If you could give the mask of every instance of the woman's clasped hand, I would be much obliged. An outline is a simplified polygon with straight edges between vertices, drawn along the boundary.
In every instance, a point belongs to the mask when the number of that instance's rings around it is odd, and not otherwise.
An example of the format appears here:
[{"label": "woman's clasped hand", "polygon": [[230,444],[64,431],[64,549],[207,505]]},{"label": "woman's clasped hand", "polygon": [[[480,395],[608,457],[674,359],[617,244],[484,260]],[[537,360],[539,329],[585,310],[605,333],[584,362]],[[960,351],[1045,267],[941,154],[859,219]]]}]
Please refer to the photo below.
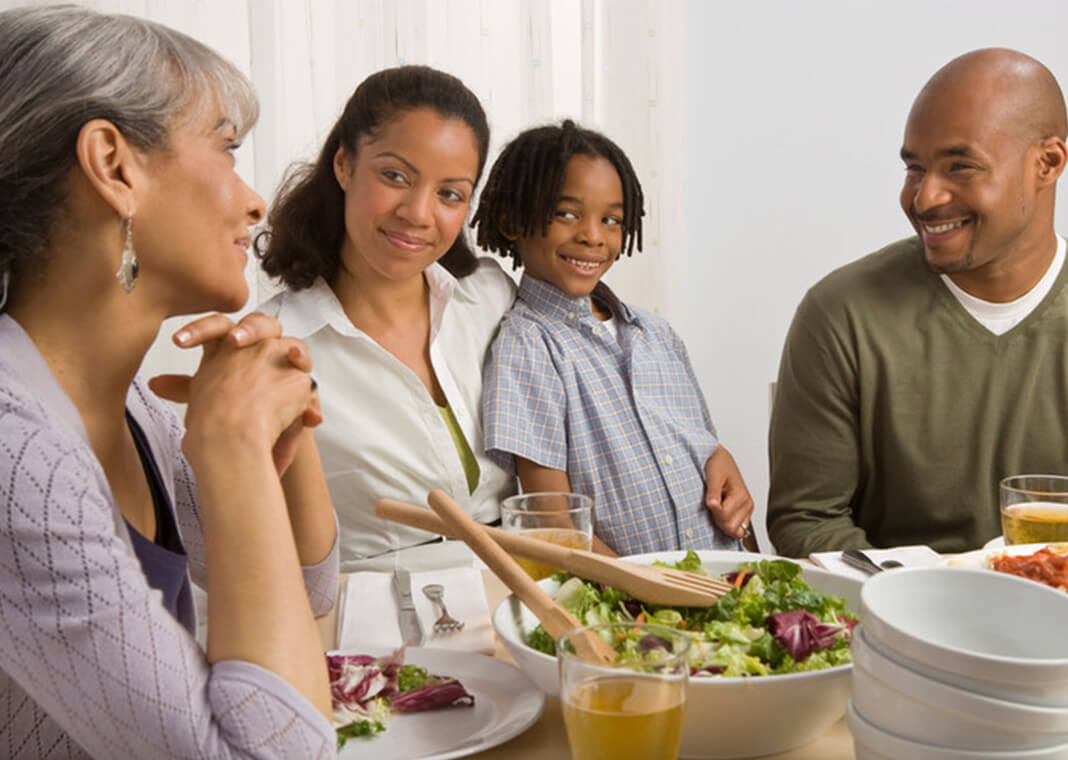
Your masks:
[{"label": "woman's clasped hand", "polygon": [[149,387],[158,395],[171,401],[188,404],[183,452],[194,462],[201,451],[245,441],[255,444],[269,443],[277,473],[281,476],[293,461],[300,434],[305,428],[314,428],[322,422],[317,390],[311,378],[312,359],[303,341],[282,335],[282,326],[276,319],[254,311],[236,323],[222,314],[210,315],[182,327],[174,336],[175,345],[188,349],[202,346],[203,355],[197,371],[192,377],[183,375],[160,375],[149,380]]}]

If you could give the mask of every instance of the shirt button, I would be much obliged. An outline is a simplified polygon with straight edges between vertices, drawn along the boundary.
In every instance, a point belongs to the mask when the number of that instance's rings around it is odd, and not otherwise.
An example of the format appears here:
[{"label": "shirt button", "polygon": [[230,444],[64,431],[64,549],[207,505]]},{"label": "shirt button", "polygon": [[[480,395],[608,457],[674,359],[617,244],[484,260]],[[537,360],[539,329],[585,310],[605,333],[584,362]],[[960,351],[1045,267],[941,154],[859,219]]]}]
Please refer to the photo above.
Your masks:
[{"label": "shirt button", "polygon": [[692,539],[694,534],[693,530],[688,528],[684,532],[685,536],[689,539]]},{"label": "shirt button", "polygon": [[668,455],[664,457],[664,461],[666,466],[671,466],[673,463],[673,458],[669,455]]}]

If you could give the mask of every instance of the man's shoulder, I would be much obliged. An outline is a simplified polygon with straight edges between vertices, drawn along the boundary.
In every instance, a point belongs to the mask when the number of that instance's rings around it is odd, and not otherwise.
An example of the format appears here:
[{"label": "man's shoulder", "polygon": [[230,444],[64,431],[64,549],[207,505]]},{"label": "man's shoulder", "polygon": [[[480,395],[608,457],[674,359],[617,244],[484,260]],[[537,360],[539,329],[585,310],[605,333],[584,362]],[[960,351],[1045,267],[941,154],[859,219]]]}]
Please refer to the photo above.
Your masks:
[{"label": "man's shoulder", "polygon": [[854,294],[858,288],[881,290],[888,286],[912,284],[918,281],[936,280],[936,276],[927,269],[923,259],[922,245],[917,237],[910,237],[892,243],[832,271],[813,286],[812,290],[828,294]]},{"label": "man's shoulder", "polygon": [[930,294],[939,287],[940,282],[936,274],[931,272],[924,261],[922,245],[917,237],[911,237],[896,242],[830,272],[808,290],[803,304],[826,311],[862,311],[876,313],[885,308],[900,313],[911,301],[921,305],[928,303]]}]

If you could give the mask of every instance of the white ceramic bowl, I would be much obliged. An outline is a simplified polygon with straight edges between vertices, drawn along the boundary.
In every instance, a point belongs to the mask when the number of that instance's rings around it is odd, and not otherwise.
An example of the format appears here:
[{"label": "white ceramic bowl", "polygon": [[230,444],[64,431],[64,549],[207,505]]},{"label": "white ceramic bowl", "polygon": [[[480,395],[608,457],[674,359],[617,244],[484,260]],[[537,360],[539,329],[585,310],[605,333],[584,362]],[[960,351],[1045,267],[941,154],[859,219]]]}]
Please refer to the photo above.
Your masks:
[{"label": "white ceramic bowl", "polygon": [[861,616],[868,640],[904,661],[911,669],[923,671],[940,681],[997,699],[1068,708],[1068,595],[1044,585],[1010,575],[965,568],[935,567],[898,570],[873,576],[862,588]]},{"label": "white ceramic bowl", "polygon": [[847,709],[847,722],[854,739],[855,760],[1068,760],[1068,743],[1039,749],[978,750],[956,749],[908,740],[881,729],[859,713],[851,699]]},{"label": "white ceramic bowl", "polygon": [[1038,748],[1068,743],[1068,708],[1043,707],[996,699],[960,689],[928,677],[909,668],[868,640],[863,624],[856,629],[852,648],[854,659],[852,701],[857,711],[880,729],[911,740],[961,749],[981,750]]},{"label": "white ceramic bowl", "polygon": [[[680,758],[746,758],[785,751],[806,744],[821,735],[842,716],[850,694],[851,664],[814,672],[747,678],[693,678],[689,684]],[[507,597],[493,612],[493,626],[502,643],[524,672],[549,695],[558,696],[556,659],[525,646],[525,637],[537,624],[536,618],[513,597]],[[804,581],[814,588],[843,597],[849,610],[855,614],[859,611],[861,581],[805,566],[801,574]],[[742,561],[782,558],[765,555],[710,551],[699,552],[704,566],[714,573],[730,572]],[[677,562],[686,552],[662,552],[626,558],[647,564],[655,560]],[[557,587],[552,580],[544,580],[539,584],[551,594]]]}]

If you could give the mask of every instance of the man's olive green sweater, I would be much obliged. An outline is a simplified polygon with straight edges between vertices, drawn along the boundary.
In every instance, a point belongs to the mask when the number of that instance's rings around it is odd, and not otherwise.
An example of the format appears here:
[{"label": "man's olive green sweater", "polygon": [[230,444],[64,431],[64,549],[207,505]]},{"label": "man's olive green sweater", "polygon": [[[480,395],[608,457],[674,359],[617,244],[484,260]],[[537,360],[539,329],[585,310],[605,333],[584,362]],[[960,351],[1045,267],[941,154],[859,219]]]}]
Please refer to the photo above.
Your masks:
[{"label": "man's olive green sweater", "polygon": [[1007,476],[1026,473],[1068,474],[1068,265],[1063,268],[1046,297],[1023,321],[998,337],[975,320],[926,266],[918,238],[895,243],[830,274],[807,293],[798,309],[785,342],[770,429],[769,534],[777,549],[788,556],[805,556],[815,551],[925,543],[944,553],[971,550],[1000,533],[997,482]]}]

